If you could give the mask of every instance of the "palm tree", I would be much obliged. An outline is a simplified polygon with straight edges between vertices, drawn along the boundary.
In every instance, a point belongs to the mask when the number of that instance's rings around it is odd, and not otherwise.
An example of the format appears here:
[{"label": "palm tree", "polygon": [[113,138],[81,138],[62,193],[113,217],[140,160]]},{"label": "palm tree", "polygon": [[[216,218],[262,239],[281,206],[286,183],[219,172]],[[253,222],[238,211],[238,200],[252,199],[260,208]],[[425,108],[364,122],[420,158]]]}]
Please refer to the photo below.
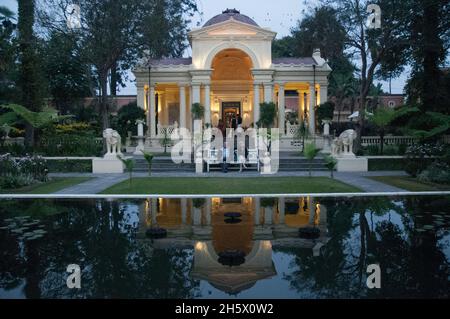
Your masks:
[{"label": "palm tree", "polygon": [[320,149],[316,148],[315,144],[313,143],[309,143],[305,145],[304,151],[304,155],[309,161],[309,177],[313,176],[312,175],[312,162],[317,155],[320,151]]},{"label": "palm tree", "polygon": [[378,127],[380,138],[380,154],[383,155],[384,141],[384,137],[387,129],[392,123],[396,119],[408,113],[418,111],[417,108],[404,107],[396,110],[396,109],[385,107],[380,107],[375,110],[373,114],[368,117],[369,121]]},{"label": "palm tree", "polygon": [[338,163],[336,159],[332,156],[326,156],[325,159],[325,165],[330,171],[331,178],[334,179],[334,171],[336,168],[337,163]]},{"label": "palm tree", "polygon": [[331,78],[330,85],[330,94],[336,98],[336,107],[338,111],[338,123],[340,123],[341,111],[343,110],[344,104],[345,99],[354,95],[355,95],[356,91],[355,81],[352,74],[333,73]]},{"label": "palm tree", "polygon": [[148,152],[142,151],[141,151],[143,154],[144,158],[147,162],[148,166],[148,171],[150,177],[151,174],[152,163],[154,156],[154,155]]},{"label": "palm tree", "polygon": [[129,185],[131,189],[132,183],[132,173],[134,166],[134,159],[132,158],[124,158],[119,155],[117,155],[117,158],[125,165],[126,169],[129,174]]}]

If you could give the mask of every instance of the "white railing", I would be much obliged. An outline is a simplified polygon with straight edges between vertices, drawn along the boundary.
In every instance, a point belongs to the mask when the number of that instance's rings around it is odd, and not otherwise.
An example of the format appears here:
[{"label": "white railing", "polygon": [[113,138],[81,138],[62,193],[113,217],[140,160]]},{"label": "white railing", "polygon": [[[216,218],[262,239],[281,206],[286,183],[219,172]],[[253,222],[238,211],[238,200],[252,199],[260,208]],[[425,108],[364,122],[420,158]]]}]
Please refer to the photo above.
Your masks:
[{"label": "white railing", "polygon": [[[387,145],[411,145],[417,142],[418,140],[419,139],[409,136],[385,136],[384,139],[384,144]],[[363,136],[361,142],[362,146],[375,145],[379,145],[381,140],[379,136]]]},{"label": "white railing", "polygon": [[290,122],[287,122],[286,125],[286,137],[295,137],[299,128],[299,125],[297,124],[290,124]]},{"label": "white railing", "polygon": [[158,125],[157,136],[160,137],[164,137],[166,133],[169,138],[175,129],[175,126],[173,125],[168,125],[166,126],[162,125]]}]

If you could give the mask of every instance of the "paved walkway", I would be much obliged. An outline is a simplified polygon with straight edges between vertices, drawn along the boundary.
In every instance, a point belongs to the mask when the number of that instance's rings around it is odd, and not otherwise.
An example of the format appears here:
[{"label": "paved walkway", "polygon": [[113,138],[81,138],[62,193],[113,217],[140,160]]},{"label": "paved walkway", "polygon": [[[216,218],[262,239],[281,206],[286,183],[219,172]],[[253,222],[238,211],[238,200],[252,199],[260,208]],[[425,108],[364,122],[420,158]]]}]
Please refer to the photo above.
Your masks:
[{"label": "paved walkway", "polygon": [[[61,190],[54,194],[97,194],[110,187],[127,179],[129,175],[123,174],[107,174],[109,175],[97,176],[91,176],[96,178],[94,178],[85,182],[75,185],[69,187]],[[88,176],[94,174],[57,174],[63,176]]]},{"label": "paved walkway", "polygon": [[[66,188],[55,193],[56,194],[97,194],[116,184],[128,179],[128,174],[109,174],[71,173],[54,173],[49,176],[60,177],[73,177],[77,176],[90,177],[94,177],[91,180]],[[365,177],[378,176],[403,176],[407,173],[396,171],[379,171],[375,172],[354,173],[340,172],[335,172],[335,178],[342,182],[356,187],[365,192],[406,192],[408,191],[398,188],[376,181],[370,179]],[[262,175],[255,171],[248,171],[240,173],[238,171],[225,173],[218,171],[201,174],[197,174],[193,172],[157,173],[152,173],[152,177],[215,177],[229,178],[274,177],[300,177],[309,176],[308,172],[280,172],[274,175]],[[329,176],[329,172],[313,172],[313,176]],[[133,177],[148,177],[148,173],[133,173]]]}]

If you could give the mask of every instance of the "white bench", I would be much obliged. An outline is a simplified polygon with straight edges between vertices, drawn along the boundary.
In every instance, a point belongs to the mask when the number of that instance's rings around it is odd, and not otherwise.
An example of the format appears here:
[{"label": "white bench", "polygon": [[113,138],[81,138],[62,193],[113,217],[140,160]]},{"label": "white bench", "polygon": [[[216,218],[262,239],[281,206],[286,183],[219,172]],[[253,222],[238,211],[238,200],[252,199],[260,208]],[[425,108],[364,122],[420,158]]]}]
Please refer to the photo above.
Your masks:
[{"label": "white bench", "polygon": [[[252,164],[256,164],[257,170],[258,172],[260,169],[260,165],[258,151],[257,149],[249,149],[248,152],[247,159],[239,158],[237,160],[233,159],[238,156],[234,155],[232,160],[228,162],[228,165],[235,165]],[[207,166],[207,172],[210,172],[210,165],[220,165],[223,163],[222,152],[216,149],[211,149],[213,150],[208,150],[207,156],[204,160]]]}]

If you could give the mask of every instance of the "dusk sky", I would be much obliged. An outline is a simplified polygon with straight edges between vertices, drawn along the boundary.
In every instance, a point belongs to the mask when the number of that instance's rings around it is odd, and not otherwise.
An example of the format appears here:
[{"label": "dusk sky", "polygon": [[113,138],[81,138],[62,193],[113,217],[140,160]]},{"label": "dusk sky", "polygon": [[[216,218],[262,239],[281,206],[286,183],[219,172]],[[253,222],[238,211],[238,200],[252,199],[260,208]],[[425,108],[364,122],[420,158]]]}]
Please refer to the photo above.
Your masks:
[{"label": "dusk sky", "polygon": [[[207,20],[220,13],[227,8],[235,8],[244,14],[252,18],[262,27],[268,27],[277,33],[277,38],[289,35],[290,29],[296,25],[298,20],[303,16],[303,12],[319,1],[311,0],[279,0],[275,1],[259,0],[224,0],[220,1],[214,0],[197,0],[199,10],[204,15],[196,14],[192,21],[191,28],[203,25]],[[392,93],[403,93],[403,89],[408,74],[404,74],[398,79],[392,81]],[[129,75],[130,79],[125,88],[121,88],[119,94],[136,94],[136,89],[133,76],[130,71]],[[2,4],[17,12],[17,0],[2,0]],[[382,83],[386,92],[389,88],[387,83]],[[185,53],[190,56],[190,49]]]}]

